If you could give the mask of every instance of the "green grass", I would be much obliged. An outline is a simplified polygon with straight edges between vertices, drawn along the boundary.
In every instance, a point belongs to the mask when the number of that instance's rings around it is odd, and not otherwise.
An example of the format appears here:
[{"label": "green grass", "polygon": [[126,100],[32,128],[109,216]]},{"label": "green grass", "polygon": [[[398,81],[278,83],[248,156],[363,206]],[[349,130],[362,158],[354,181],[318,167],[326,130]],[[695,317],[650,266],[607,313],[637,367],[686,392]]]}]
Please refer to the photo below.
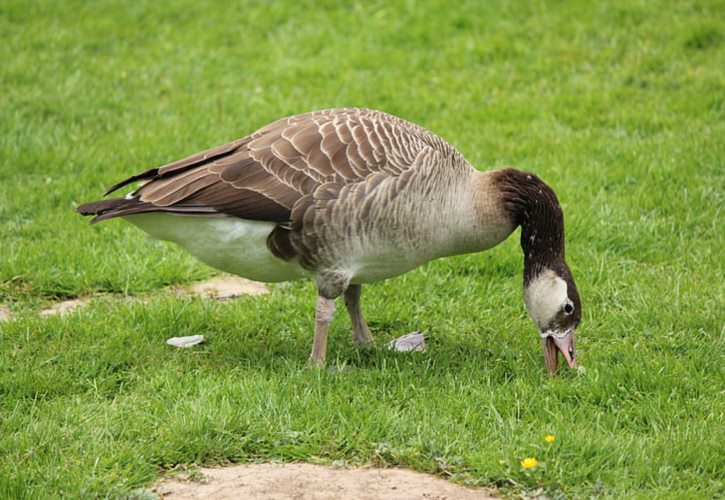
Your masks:
[{"label": "green grass", "polygon": [[[176,466],[272,460],[398,465],[500,490],[503,495],[529,494],[541,488],[548,496],[704,498],[722,496],[725,465],[723,207],[725,195],[725,27],[723,2],[362,2],[346,5],[335,2],[66,2],[4,0],[0,5],[0,302],[9,305],[15,319],[0,324],[0,497],[124,496]],[[276,286],[271,295],[220,303],[175,298],[162,288],[210,276],[213,271],[118,220],[92,227],[72,211],[77,203],[97,199],[105,187],[129,175],[240,136],[284,115],[334,106],[367,106],[400,115],[447,137],[480,169],[509,165],[537,172],[557,190],[567,217],[567,252],[584,304],[584,321],[578,333],[579,358],[587,371],[547,378],[539,342],[521,301],[522,258],[515,235],[491,252],[437,261],[397,279],[364,287],[364,310],[380,342],[418,329],[429,333],[430,347],[426,353],[357,352],[350,344],[348,319],[341,313],[334,322],[328,354],[332,363],[354,368],[335,375],[302,369],[311,345],[314,289],[304,282]],[[40,319],[35,313],[54,299],[99,295],[90,307],[63,318]],[[204,333],[210,343],[192,350],[172,350],[166,337]],[[541,466],[525,473],[518,461],[536,456]],[[148,302],[115,300],[110,295],[146,295]]]}]

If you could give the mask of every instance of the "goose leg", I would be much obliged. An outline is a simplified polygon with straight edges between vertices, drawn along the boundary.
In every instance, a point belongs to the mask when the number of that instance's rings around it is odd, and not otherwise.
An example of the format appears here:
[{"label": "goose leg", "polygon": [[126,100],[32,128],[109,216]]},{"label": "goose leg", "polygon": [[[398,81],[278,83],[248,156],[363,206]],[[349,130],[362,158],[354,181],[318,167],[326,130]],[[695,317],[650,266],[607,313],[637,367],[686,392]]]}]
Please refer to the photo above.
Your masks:
[{"label": "goose leg", "polygon": [[317,366],[320,367],[324,366],[325,362],[328,333],[336,308],[335,299],[331,299],[318,295],[316,306],[315,329],[312,351],[306,366],[308,368]]},{"label": "goose leg", "polygon": [[361,289],[361,285],[350,285],[344,293],[345,304],[351,320],[352,326],[352,337],[355,344],[363,346],[373,344],[374,340],[367,325],[363,316],[360,304]]}]

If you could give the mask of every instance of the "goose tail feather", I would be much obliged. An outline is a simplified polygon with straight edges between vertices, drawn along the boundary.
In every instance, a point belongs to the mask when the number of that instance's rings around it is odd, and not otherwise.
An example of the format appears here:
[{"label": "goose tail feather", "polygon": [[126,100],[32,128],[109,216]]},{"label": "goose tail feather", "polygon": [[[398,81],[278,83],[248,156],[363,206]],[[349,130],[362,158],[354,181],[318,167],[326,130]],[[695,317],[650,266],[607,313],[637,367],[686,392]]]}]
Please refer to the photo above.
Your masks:
[{"label": "goose tail feather", "polygon": [[102,220],[116,216],[112,214],[125,206],[127,201],[125,198],[113,198],[111,199],[101,200],[88,203],[81,205],[76,208],[77,212],[85,216],[91,215],[96,216],[91,220],[91,224],[98,222]]}]

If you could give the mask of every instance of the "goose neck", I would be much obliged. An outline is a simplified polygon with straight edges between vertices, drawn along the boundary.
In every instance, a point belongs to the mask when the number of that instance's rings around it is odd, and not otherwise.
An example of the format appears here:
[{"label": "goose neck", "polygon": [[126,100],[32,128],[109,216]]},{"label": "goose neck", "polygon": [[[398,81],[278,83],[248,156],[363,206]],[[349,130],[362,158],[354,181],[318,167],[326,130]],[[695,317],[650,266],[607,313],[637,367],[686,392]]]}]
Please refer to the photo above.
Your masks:
[{"label": "goose neck", "polygon": [[551,188],[535,175],[512,169],[498,171],[497,179],[504,206],[514,224],[521,226],[521,238],[520,242],[524,255],[524,281],[527,283],[545,269],[557,269],[564,265],[565,260],[564,227],[563,214],[557,196]]}]

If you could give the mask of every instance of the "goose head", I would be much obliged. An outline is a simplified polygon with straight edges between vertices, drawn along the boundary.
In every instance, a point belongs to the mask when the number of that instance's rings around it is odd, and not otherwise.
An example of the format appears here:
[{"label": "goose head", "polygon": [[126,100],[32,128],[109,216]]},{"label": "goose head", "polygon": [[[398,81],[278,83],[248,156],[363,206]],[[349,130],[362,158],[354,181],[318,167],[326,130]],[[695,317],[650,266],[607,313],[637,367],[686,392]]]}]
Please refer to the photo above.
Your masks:
[{"label": "goose head", "polygon": [[560,352],[570,368],[577,368],[576,353],[574,342],[574,337],[576,329],[581,320],[581,302],[568,266],[564,264],[559,269],[543,268],[524,286],[524,301],[529,314],[538,329],[544,352],[544,356],[547,369],[552,376],[556,371],[558,366],[558,353]]}]

